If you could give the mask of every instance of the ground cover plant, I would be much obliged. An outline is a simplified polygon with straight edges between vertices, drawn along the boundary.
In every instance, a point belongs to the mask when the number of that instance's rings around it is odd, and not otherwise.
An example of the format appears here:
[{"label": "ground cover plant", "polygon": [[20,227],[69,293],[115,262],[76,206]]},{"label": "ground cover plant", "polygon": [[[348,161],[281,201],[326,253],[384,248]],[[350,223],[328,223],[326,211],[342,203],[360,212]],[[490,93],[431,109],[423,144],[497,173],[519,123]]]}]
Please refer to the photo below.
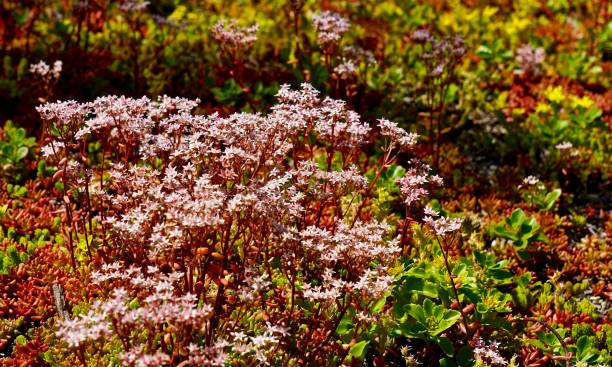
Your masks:
[{"label": "ground cover plant", "polygon": [[608,366],[612,364],[612,201],[611,190],[611,5],[602,0],[554,1],[283,1],[137,1],[6,1],[0,3],[0,122],[0,366],[380,366]]}]

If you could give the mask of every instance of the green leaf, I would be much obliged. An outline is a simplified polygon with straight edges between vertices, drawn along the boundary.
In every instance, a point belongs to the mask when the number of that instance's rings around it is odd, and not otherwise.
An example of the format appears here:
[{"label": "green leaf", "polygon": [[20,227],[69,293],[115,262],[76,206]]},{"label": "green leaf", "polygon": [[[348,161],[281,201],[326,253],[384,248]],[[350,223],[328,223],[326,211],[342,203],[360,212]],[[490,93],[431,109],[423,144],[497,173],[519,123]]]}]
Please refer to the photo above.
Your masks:
[{"label": "green leaf", "polygon": [[484,45],[481,45],[477,48],[476,53],[476,54],[484,59],[487,59],[491,57],[492,56],[492,52],[490,48]]},{"label": "green leaf", "polygon": [[1,152],[3,156],[7,157],[11,157],[13,154],[14,147],[12,145],[8,145],[8,144],[1,147]]},{"label": "green leaf", "polygon": [[386,177],[390,179],[394,179],[394,180],[401,177],[405,174],[406,170],[401,165],[393,164],[386,172]]},{"label": "green leaf", "polygon": [[532,240],[537,241],[544,242],[548,242],[548,238],[544,233],[540,233]]},{"label": "green leaf", "polygon": [[23,141],[26,135],[26,133],[25,129],[21,128],[17,128],[19,129],[14,130],[12,136],[13,139],[11,140],[15,140],[18,142],[19,142]]},{"label": "green leaf", "polygon": [[140,308],[140,304],[137,298],[134,298],[133,300],[129,302],[128,307],[133,310],[136,309]]},{"label": "green leaf", "polygon": [[487,267],[487,266],[489,263],[489,254],[482,252],[478,251],[474,251],[473,254],[474,257],[478,263],[480,265],[483,267]]},{"label": "green leaf", "polygon": [[483,314],[487,313],[489,309],[486,305],[481,302],[478,302],[476,306],[476,311],[479,313]]},{"label": "green leaf", "polygon": [[558,198],[560,197],[561,193],[561,189],[556,189],[548,193],[545,198],[544,205],[544,206],[540,208],[546,211],[550,210],[554,205]]},{"label": "green leaf", "polygon": [[579,355],[583,354],[586,350],[588,346],[589,343],[588,338],[586,335],[582,335],[577,341],[576,344],[577,350],[577,354]]},{"label": "green leaf", "polygon": [[23,335],[19,335],[15,338],[15,342],[18,344],[23,346],[24,345],[27,343],[27,340],[25,336]]},{"label": "green leaf", "polygon": [[28,152],[29,151],[27,147],[21,146],[23,147],[18,148],[15,155],[16,161],[19,161],[27,156]]},{"label": "green leaf", "polygon": [[531,339],[530,341],[529,339],[529,343],[534,346],[542,350],[547,350],[547,349],[546,345],[539,340],[535,339]]},{"label": "green leaf", "polygon": [[532,217],[522,222],[520,225],[521,232],[525,234],[529,234],[533,232],[539,228],[539,226],[536,221],[535,218]]},{"label": "green leaf", "polygon": [[[451,310],[446,310],[444,313],[443,320],[439,323],[437,328],[434,331],[435,335],[439,334],[449,328],[456,323],[461,316],[461,314],[459,311]],[[438,307],[442,307],[444,306],[440,306]]]},{"label": "green leaf", "polygon": [[446,337],[441,337],[437,339],[437,343],[445,354],[451,358],[454,354],[454,346],[450,339]]},{"label": "green leaf", "polygon": [[370,342],[371,341],[365,340],[364,340],[355,344],[350,348],[349,353],[352,356],[359,359],[363,359],[365,357],[365,353],[367,350],[366,348]]},{"label": "green leaf", "polygon": [[345,316],[340,322],[336,330],[336,333],[341,336],[346,334],[353,330],[354,326],[352,318]]},{"label": "green leaf", "polygon": [[384,297],[380,299],[373,305],[372,310],[373,313],[380,313],[383,309],[386,303],[386,297]]},{"label": "green leaf", "polygon": [[211,91],[215,97],[216,100],[224,104],[235,105],[239,100],[244,92],[242,89],[234,79],[229,79],[224,83],[223,87],[215,87],[211,88]]},{"label": "green leaf", "polygon": [[[426,318],[424,310],[422,306],[414,304],[410,304],[406,306],[407,310],[407,312],[406,313],[412,317],[417,321],[423,323],[421,324],[426,324]],[[428,298],[425,302],[431,302]]]},{"label": "green leaf", "polygon": [[576,356],[577,360],[583,362],[591,364],[596,362],[599,357],[596,349],[593,344],[593,340],[587,336],[583,335],[577,340],[576,345],[577,351]]},{"label": "green leaf", "polygon": [[452,359],[448,358],[444,358],[439,360],[440,367],[457,367],[457,365]]},{"label": "green leaf", "polygon": [[524,261],[526,261],[530,259],[531,257],[527,250],[523,249],[518,249],[517,251],[517,255]]},{"label": "green leaf", "polygon": [[509,239],[513,241],[517,241],[519,239],[517,233],[514,231],[510,230],[506,228],[505,227],[504,223],[499,223],[501,224],[494,225],[492,228],[493,233],[495,236],[504,238]]},{"label": "green leaf", "polygon": [[419,323],[407,324],[409,323],[402,323],[396,331],[401,335],[410,338],[421,338],[427,335],[428,330],[423,324]]},{"label": "green leaf", "polygon": [[471,362],[473,355],[473,350],[467,346],[462,346],[457,353],[456,358],[458,365],[463,367],[464,366],[471,366]]},{"label": "green leaf", "polygon": [[525,214],[522,209],[519,208],[514,210],[511,214],[509,218],[507,218],[507,221],[509,225],[516,228],[517,227],[522,223],[524,222],[526,217]]},{"label": "green leaf", "polygon": [[438,297],[438,286],[434,283],[427,281],[425,281],[421,290],[421,293],[427,297],[436,298]]},{"label": "green leaf", "polygon": [[504,269],[503,269],[490,268],[486,270],[486,274],[495,280],[503,284],[510,282],[513,276],[513,273],[508,270]]},{"label": "green leaf", "polygon": [[424,314],[425,315],[429,316],[434,314],[434,304],[430,299],[426,299],[423,304],[423,308]]},{"label": "green leaf", "polygon": [[515,277],[515,280],[518,286],[523,287],[525,287],[529,285],[532,279],[532,277],[531,273],[527,272],[523,274]]},{"label": "green leaf", "polygon": [[6,253],[11,262],[11,265],[17,265],[21,263],[21,257],[18,250],[17,249],[14,245],[12,245],[7,248]]}]

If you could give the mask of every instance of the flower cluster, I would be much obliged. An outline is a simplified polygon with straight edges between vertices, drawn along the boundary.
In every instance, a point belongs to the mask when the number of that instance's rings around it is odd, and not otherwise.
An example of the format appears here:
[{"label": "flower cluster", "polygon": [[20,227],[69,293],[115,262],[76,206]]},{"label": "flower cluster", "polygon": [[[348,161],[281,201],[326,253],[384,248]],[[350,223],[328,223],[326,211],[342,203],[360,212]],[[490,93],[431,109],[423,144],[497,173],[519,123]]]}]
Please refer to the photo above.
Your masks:
[{"label": "flower cluster", "polygon": [[365,49],[361,47],[353,45],[349,45],[343,48],[342,53],[345,58],[349,60],[353,60],[354,63],[358,64],[363,63],[367,65],[372,65],[376,64],[376,60],[373,52]]},{"label": "flower cluster", "polygon": [[35,64],[31,64],[29,70],[38,80],[41,89],[42,95],[38,97],[40,102],[45,102],[52,96],[54,87],[60,79],[62,68],[63,62],[58,60],[54,62],[52,66],[50,66],[43,61]]},{"label": "flower cluster", "polygon": [[59,142],[64,143],[74,138],[77,130],[84,122],[89,110],[89,104],[81,104],[75,101],[62,101],[54,103],[47,103],[36,108],[41,117],[47,124],[51,124],[58,128],[60,136],[59,141],[52,142],[52,144]]},{"label": "flower cluster", "polygon": [[381,135],[387,138],[391,141],[391,144],[398,146],[400,149],[405,150],[415,145],[417,141],[418,135],[414,133],[409,133],[397,126],[397,124],[386,119],[379,119],[379,124],[378,125],[381,131]]},{"label": "flower cluster", "polygon": [[427,43],[433,41],[433,37],[429,31],[430,30],[424,29],[419,29],[415,31],[414,31],[411,36],[412,41],[421,44]]},{"label": "flower cluster", "polygon": [[540,180],[535,176],[531,175],[526,177],[523,179],[523,184],[528,186],[532,186],[536,185],[540,183]]},{"label": "flower cluster", "polygon": [[221,18],[211,29],[212,34],[216,41],[225,46],[233,49],[248,48],[257,40],[258,23],[248,27],[239,27],[234,20],[227,22]]},{"label": "flower cluster", "polygon": [[436,235],[441,236],[445,235],[445,234],[454,232],[460,229],[463,222],[463,218],[453,218],[453,219],[442,216],[437,212],[429,207],[425,207],[425,213],[426,215],[423,219],[424,222],[430,226]]},{"label": "flower cluster", "polygon": [[127,12],[136,11],[142,11],[146,9],[149,5],[150,3],[149,1],[137,0],[129,0],[122,2],[119,6],[119,8],[123,11]]},{"label": "flower cluster", "polygon": [[55,80],[59,79],[62,69],[62,61],[59,60],[54,62],[52,67],[43,61],[35,64],[31,64],[29,69],[31,73],[36,74],[45,80],[49,79],[53,79]]},{"label": "flower cluster", "polygon": [[356,77],[359,71],[364,69],[376,63],[373,52],[369,51],[357,46],[350,45],[343,48],[341,54],[338,58],[339,62],[333,69],[334,73],[342,80],[350,80]]},{"label": "flower cluster", "polygon": [[415,163],[413,167],[410,168],[406,171],[405,175],[397,180],[400,190],[404,199],[404,203],[409,206],[416,202],[429,193],[426,187],[427,184],[432,184],[440,187],[443,183],[442,178],[437,175],[429,175],[430,168],[428,165]]},{"label": "flower cluster", "polygon": [[474,350],[474,356],[476,360],[484,362],[488,365],[494,367],[500,366],[504,366],[508,365],[508,361],[503,357],[499,353],[498,349],[500,344],[499,342],[493,341],[488,344],[480,337],[473,338]]},{"label": "flower cluster", "polygon": [[160,352],[156,352],[152,354],[147,354],[141,350],[131,350],[120,355],[120,359],[123,366],[136,367],[156,367],[166,365],[172,361],[169,355]]},{"label": "flower cluster", "polygon": [[428,30],[424,29],[413,32],[412,40],[417,43],[423,44],[428,46],[422,57],[428,65],[429,71],[429,76],[435,78],[441,77],[445,72],[450,73],[467,51],[464,39],[460,36],[448,36],[441,39],[434,37]]},{"label": "flower cluster", "polygon": [[279,340],[284,336],[288,335],[286,328],[268,323],[264,326],[264,330],[258,335],[250,336],[243,332],[236,332],[232,333],[233,342],[234,340],[232,351],[242,356],[252,355],[256,361],[262,365],[268,365],[268,361],[276,346],[279,344]]},{"label": "flower cluster", "polygon": [[[109,299],[96,301],[88,312],[73,319],[59,321],[57,335],[63,339],[72,347],[77,347],[88,341],[115,335],[124,341],[129,339],[131,329],[155,331],[159,327],[167,327],[171,324],[174,328],[199,327],[209,318],[212,308],[207,305],[198,307],[196,297],[192,294],[179,295],[175,293],[175,284],[184,275],[177,273],[163,274],[158,268],[150,266],[144,271],[134,266],[125,269],[122,265],[115,263],[104,267],[102,272],[93,271],[91,281],[101,287],[103,283],[111,284],[113,289]],[[126,359],[132,361],[135,353],[145,359],[151,359],[150,355],[144,352],[145,346],[124,342],[132,348],[126,354]],[[158,353],[154,353],[154,361],[165,358]]]},{"label": "flower cluster", "polygon": [[540,69],[545,57],[545,53],[543,47],[535,48],[530,44],[525,44],[517,50],[516,61],[520,68],[520,73],[535,75],[539,73]]},{"label": "flower cluster", "polygon": [[[260,364],[282,357],[268,353],[272,348],[291,353],[282,340],[285,330],[306,343],[319,343],[299,328],[300,323],[324,322],[307,315],[296,318],[292,309],[302,302],[319,301],[330,307],[345,296],[357,301],[356,315],[370,315],[369,304],[389,290],[394,278],[386,272],[400,253],[399,239],[390,235],[391,227],[364,214],[372,188],[358,161],[362,146],[370,142],[372,129],[342,101],[321,97],[313,87],[305,83],[299,91],[282,85],[278,93],[278,102],[268,114],[238,113],[225,117],[192,113],[199,102],[165,96],[153,101],[147,98],[101,97],[90,103],[62,102],[44,104],[38,109],[44,121],[62,131],[42,149],[51,161],[64,161],[65,183],[88,189],[79,189],[85,208],[91,205],[104,232],[105,247],[130,268],[113,262],[92,273],[92,283],[111,294],[107,300],[96,302],[88,313],[60,324],[58,334],[73,347],[111,335],[126,341],[125,330],[200,330],[207,343],[189,345],[194,341],[173,336],[174,343],[185,350],[185,361],[198,361],[211,357],[218,361],[227,350]],[[165,361],[168,350],[134,340],[124,345],[123,362],[130,365],[148,365]],[[422,185],[440,180],[428,175],[426,165],[410,169],[400,184],[408,205],[427,193]],[[413,145],[417,137],[382,119],[381,130],[400,149]],[[77,157],[91,140],[103,141],[102,152],[106,164],[90,169],[88,162]],[[249,318],[264,312],[266,318],[245,328],[241,324],[220,322],[235,312]],[[342,205],[361,195],[358,211]],[[327,350],[316,348],[321,362]],[[323,313],[316,317],[331,317],[332,313]]]},{"label": "flower cluster", "polygon": [[357,74],[357,66],[353,60],[348,59],[337,65],[334,69],[334,73],[336,73],[340,78],[345,80],[349,79],[355,75]]},{"label": "flower cluster", "polygon": [[312,19],[317,35],[317,39],[319,43],[324,49],[336,44],[339,42],[342,36],[350,27],[350,22],[339,14],[331,11],[324,11],[313,15]]},{"label": "flower cluster", "polygon": [[559,150],[567,150],[572,148],[573,146],[571,142],[565,141],[556,145],[555,146],[556,149]]}]

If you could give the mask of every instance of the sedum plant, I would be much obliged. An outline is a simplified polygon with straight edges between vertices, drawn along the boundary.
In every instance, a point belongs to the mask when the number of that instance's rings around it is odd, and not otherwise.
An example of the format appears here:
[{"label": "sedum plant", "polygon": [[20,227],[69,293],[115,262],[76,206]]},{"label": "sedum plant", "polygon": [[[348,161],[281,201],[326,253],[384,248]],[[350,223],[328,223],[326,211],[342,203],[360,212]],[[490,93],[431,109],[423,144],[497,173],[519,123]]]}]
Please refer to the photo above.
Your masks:
[{"label": "sedum plant", "polygon": [[518,255],[524,260],[529,259],[528,245],[535,241],[547,241],[546,237],[540,228],[535,217],[527,217],[523,210],[519,208],[514,210],[509,216],[505,218],[497,224],[491,225],[490,229],[492,236],[503,238],[511,241],[516,250]]},{"label": "sedum plant", "polygon": [[[283,85],[270,114],[237,113],[226,117],[191,113],[199,101],[165,97],[153,102],[147,98],[103,97],[90,103],[60,102],[42,105],[38,109],[49,130],[50,141],[42,148],[50,163],[57,163],[56,180],[61,181],[66,211],[75,215],[66,227],[80,221],[87,234],[78,238],[65,230],[75,272],[87,256],[103,258],[109,274],[92,273],[92,281],[103,296],[87,313],[58,323],[58,334],[77,358],[85,362],[97,358],[90,345],[103,337],[119,342],[117,358],[130,365],[217,365],[235,360],[259,364],[342,363],[344,359],[362,356],[365,344],[344,343],[336,331],[342,321],[356,330],[365,327],[381,310],[380,301],[390,289],[394,278],[387,273],[402,248],[387,222],[374,219],[377,208],[372,206],[375,185],[383,170],[392,166],[398,153],[415,145],[416,138],[388,120],[380,120],[381,133],[385,138],[383,161],[371,182],[360,165],[363,146],[372,140],[372,129],[341,101],[321,97],[308,83],[299,91]],[[426,183],[440,180],[429,177],[426,166],[416,165],[397,180],[408,207],[426,193]],[[87,157],[88,146],[102,144],[96,155]],[[213,353],[218,364],[204,361]],[[85,246],[74,245],[85,237]],[[75,336],[76,329],[89,331]]]},{"label": "sedum plant", "polygon": [[[450,339],[439,335],[443,332],[455,324],[461,317],[461,312],[454,310],[450,310],[441,305],[435,305],[431,300],[427,298],[422,305],[416,304],[408,304],[403,307],[404,314],[398,319],[399,323],[397,334],[411,338],[418,338],[437,343],[447,355],[451,356],[454,354],[453,345]],[[406,322],[409,316],[415,322]]]},{"label": "sedum plant", "polygon": [[11,121],[7,121],[3,129],[2,139],[0,139],[0,166],[2,169],[2,175],[10,182],[18,183],[25,179],[26,169],[25,161],[28,156],[32,154],[33,150],[36,145],[36,137],[26,137],[26,129],[14,126]]}]

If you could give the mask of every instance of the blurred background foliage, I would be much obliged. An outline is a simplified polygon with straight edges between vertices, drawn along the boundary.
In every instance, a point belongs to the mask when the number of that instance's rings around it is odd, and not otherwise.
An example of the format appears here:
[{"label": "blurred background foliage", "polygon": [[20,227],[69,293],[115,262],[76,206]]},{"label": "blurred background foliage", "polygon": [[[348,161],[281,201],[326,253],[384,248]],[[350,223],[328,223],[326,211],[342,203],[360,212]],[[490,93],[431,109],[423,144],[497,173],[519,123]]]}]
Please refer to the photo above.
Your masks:
[{"label": "blurred background foliage", "polygon": [[[502,190],[506,184],[499,181],[500,171],[519,177],[536,173],[553,178],[557,186],[579,194],[581,201],[605,191],[609,203],[610,145],[611,104],[610,73],[612,27],[609,2],[601,1],[464,0],[348,1],[277,0],[267,1],[187,1],[167,0],[146,2],[91,0],[69,1],[2,1],[1,11],[0,121],[11,120],[35,134],[40,132],[35,106],[47,98],[85,101],[101,95],[113,94],[158,96],[164,94],[201,99],[201,109],[207,112],[263,111],[272,104],[280,84],[310,82],[314,87],[335,98],[342,98],[369,120],[383,115],[424,136],[433,123],[440,127],[440,136],[422,152],[442,162],[437,168],[459,188],[494,184]],[[467,50],[453,69],[453,78],[444,82],[444,93],[433,106],[428,99],[436,84],[424,56],[428,48],[412,39],[415,32],[426,30],[435,38],[461,36]],[[220,20],[236,20],[239,26],[259,25],[256,42],[236,52],[230,52],[214,39],[210,28]],[[322,10],[336,11],[352,23],[349,30],[332,50],[320,47],[311,17]],[[41,61],[63,61],[62,75],[51,90],[28,70],[28,65]],[[566,140],[580,153],[561,155],[553,148]],[[352,60],[357,72],[340,76],[336,67],[348,60]]]}]

